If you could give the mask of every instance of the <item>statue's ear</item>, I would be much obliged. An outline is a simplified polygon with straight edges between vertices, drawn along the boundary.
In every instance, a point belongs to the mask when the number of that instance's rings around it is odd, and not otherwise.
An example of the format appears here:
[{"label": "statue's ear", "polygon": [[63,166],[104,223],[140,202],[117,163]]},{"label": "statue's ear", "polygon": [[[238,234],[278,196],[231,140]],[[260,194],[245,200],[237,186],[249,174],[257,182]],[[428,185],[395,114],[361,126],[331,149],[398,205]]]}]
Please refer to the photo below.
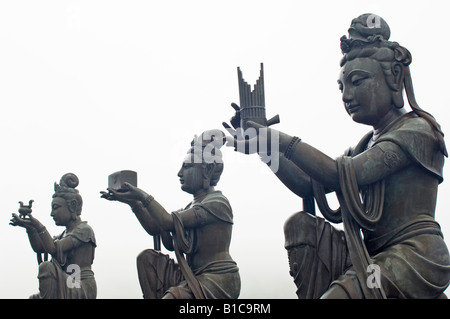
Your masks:
[{"label": "statue's ear", "polygon": [[72,199],[67,201],[67,205],[71,213],[76,213],[76,210],[78,206],[78,203],[76,199]]},{"label": "statue's ear", "polygon": [[211,179],[213,175],[216,165],[214,162],[213,163],[209,163],[203,166],[203,179],[204,177],[203,183],[203,187],[204,189],[208,189],[211,185]]},{"label": "statue's ear", "polygon": [[397,87],[398,85],[398,88],[402,88],[404,76],[404,72],[403,68],[404,68],[403,64],[399,62],[394,62],[391,67],[391,70],[394,77],[394,82]]},{"label": "statue's ear", "polygon": [[208,179],[212,179],[211,178],[215,169],[216,164],[213,162],[211,163],[209,163],[204,166],[203,167],[203,177]]},{"label": "statue's ear", "polygon": [[404,71],[404,66],[403,64],[398,62],[394,62],[391,69],[393,76],[395,90],[393,90],[392,95],[394,105],[398,108],[402,108],[404,106],[403,93]]}]

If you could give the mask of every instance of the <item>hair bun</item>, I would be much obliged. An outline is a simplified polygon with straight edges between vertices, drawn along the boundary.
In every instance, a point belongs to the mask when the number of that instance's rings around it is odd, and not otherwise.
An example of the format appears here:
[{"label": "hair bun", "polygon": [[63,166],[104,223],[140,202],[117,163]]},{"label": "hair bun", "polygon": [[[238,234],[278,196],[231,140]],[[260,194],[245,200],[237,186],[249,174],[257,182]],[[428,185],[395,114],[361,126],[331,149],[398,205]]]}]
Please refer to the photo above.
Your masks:
[{"label": "hair bun", "polygon": [[60,184],[54,183],[54,187],[55,193],[61,193],[65,192],[78,193],[78,190],[74,189],[78,186],[79,182],[79,179],[75,174],[71,173],[67,173],[62,176],[60,180]]},{"label": "hair bun", "polygon": [[63,186],[71,188],[76,188],[79,184],[79,180],[77,176],[75,174],[71,173],[66,173],[66,174],[62,176],[60,181],[60,185]]},{"label": "hair bun", "polygon": [[379,16],[375,14],[366,13],[352,20],[351,26],[348,30],[349,35],[351,39],[366,41],[376,36],[380,36],[385,40],[389,40],[390,36],[390,29],[387,23],[384,19]]}]

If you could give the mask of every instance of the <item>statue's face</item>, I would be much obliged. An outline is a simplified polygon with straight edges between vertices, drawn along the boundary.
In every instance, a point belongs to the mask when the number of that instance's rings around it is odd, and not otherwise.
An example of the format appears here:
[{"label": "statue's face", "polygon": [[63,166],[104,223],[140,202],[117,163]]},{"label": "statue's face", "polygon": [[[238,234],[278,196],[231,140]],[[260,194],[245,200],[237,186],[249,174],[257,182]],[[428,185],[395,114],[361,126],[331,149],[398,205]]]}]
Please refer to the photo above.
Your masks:
[{"label": "statue's face", "polygon": [[59,226],[65,226],[69,225],[69,224],[72,219],[72,214],[67,205],[67,203],[65,199],[59,197],[55,197],[52,201],[51,208],[51,216],[54,220],[56,225]]},{"label": "statue's face", "polygon": [[182,190],[186,192],[191,194],[195,194],[195,193],[203,188],[203,168],[201,163],[195,163],[192,154],[188,154],[184,160],[181,168],[179,172],[178,171],[178,176],[180,180]]},{"label": "statue's face", "polygon": [[355,122],[375,126],[390,110],[394,108],[392,98],[392,92],[386,82],[380,63],[374,59],[368,58],[358,58],[349,61],[341,68],[340,75],[338,82],[340,88],[342,92],[342,98],[347,112]]}]

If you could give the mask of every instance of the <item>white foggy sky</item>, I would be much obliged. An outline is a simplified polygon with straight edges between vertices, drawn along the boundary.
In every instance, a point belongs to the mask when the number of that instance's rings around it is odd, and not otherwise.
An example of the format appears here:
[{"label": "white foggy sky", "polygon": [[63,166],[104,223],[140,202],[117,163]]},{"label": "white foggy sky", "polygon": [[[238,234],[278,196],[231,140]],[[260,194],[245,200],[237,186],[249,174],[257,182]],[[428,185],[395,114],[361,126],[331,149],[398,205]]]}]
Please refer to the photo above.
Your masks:
[{"label": "white foggy sky", "polygon": [[[246,80],[253,84],[258,76],[260,62],[264,63],[267,117],[280,114],[281,123],[273,127],[299,138],[336,158],[348,147],[356,144],[369,127],[354,123],[345,113],[336,81],[341,57],[339,38],[346,33],[352,18],[368,12],[382,16],[391,27],[391,39],[408,48],[414,57],[411,69],[416,96],[420,106],[435,116],[445,132],[450,133],[448,110],[449,64],[445,63],[448,52],[448,15],[444,1],[210,1],[4,1],[0,3],[0,97],[2,113],[0,120],[1,156],[0,244],[2,255],[0,274],[0,298],[25,298],[38,291],[37,263],[24,229],[8,226],[11,213],[17,212],[18,202],[34,199],[33,213],[54,236],[64,229],[55,225],[49,214],[53,185],[64,173],[73,172],[80,178],[79,190],[84,200],[82,216],[94,228],[98,244],[93,268],[97,281],[99,298],[142,298],[135,263],[138,252],[152,247],[153,242],[126,205],[100,199],[99,191],[106,189],[108,174],[128,168],[138,172],[138,186],[151,194],[169,211],[184,207],[192,197],[181,191],[177,175],[182,160],[194,135],[211,128],[222,128],[222,121],[228,121],[233,114],[230,102],[239,103],[236,68],[240,66]],[[288,272],[287,254],[284,246],[283,223],[290,215],[301,209],[301,200],[288,190],[256,156],[245,156],[223,149],[225,169],[218,187],[230,200],[234,213],[234,226],[231,252],[240,269],[242,283],[241,298],[296,298],[296,288]],[[444,169],[444,183],[440,185],[436,214],[448,243],[450,232],[448,170]]]}]

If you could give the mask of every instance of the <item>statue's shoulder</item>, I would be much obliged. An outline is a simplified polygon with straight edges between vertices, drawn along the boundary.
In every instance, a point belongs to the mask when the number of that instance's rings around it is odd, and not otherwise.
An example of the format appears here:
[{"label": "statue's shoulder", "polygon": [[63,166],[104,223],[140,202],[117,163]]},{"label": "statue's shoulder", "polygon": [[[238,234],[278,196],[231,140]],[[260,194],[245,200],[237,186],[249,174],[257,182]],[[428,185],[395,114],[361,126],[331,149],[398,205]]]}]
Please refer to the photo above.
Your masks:
[{"label": "statue's shoulder", "polygon": [[229,206],[229,201],[227,198],[221,191],[217,190],[207,194],[203,200],[200,202],[203,204],[211,202],[220,202],[227,203]]},{"label": "statue's shoulder", "polygon": [[411,158],[417,163],[433,174],[437,176],[439,183],[443,181],[444,154],[440,151],[439,142],[435,135],[431,126],[424,118],[418,116],[411,112],[403,116],[396,124],[393,128],[381,136],[375,144],[386,141],[395,143]]},{"label": "statue's shoulder", "polygon": [[225,197],[221,191],[213,191],[205,196],[205,198],[197,205],[200,205],[210,213],[221,220],[229,223],[233,223],[233,218],[232,209],[228,199]]},{"label": "statue's shoulder", "polygon": [[85,243],[91,242],[92,244],[96,245],[96,241],[94,231],[92,227],[86,222],[88,221],[81,221],[74,229],[66,234],[66,236],[71,236]]},{"label": "statue's shoulder", "polygon": [[413,112],[409,112],[403,116],[395,127],[396,130],[409,131],[417,131],[425,133],[427,132],[432,134],[433,133],[433,129],[429,123],[423,118],[417,115]]},{"label": "statue's shoulder", "polygon": [[385,133],[378,139],[379,141],[388,140],[394,141],[401,144],[411,144],[411,142],[418,141],[422,144],[424,143],[429,144],[435,144],[436,140],[435,135],[431,126],[423,117],[417,116],[413,111],[404,115]]}]

